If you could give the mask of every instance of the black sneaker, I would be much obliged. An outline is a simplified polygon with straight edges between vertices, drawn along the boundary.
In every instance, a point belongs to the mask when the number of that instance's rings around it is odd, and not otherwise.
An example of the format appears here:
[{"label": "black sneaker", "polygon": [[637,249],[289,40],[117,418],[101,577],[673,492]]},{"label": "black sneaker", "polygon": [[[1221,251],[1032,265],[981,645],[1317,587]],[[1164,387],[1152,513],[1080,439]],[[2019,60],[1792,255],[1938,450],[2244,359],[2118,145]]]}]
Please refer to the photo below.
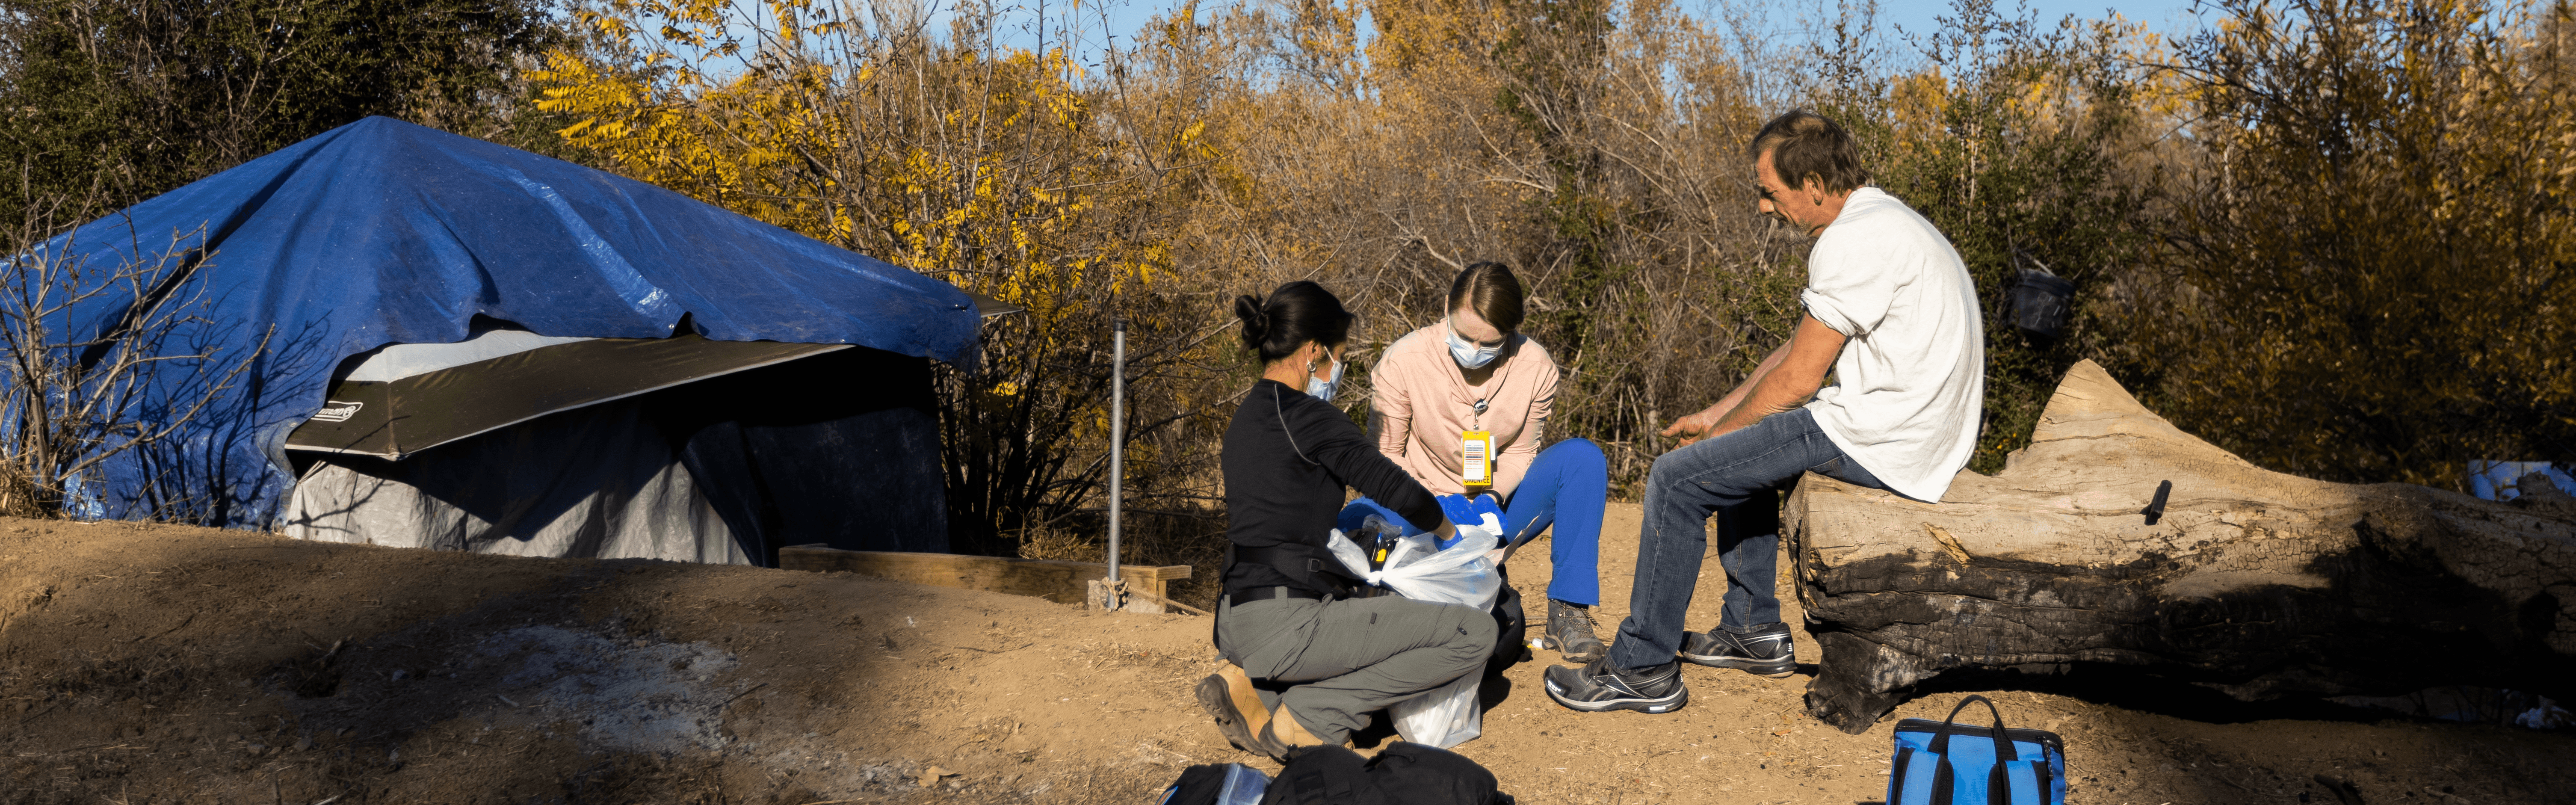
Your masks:
[{"label": "black sneaker", "polygon": [[1624,709],[1656,714],[1671,712],[1687,703],[1688,695],[1676,662],[1654,668],[1627,670],[1611,669],[1606,658],[1580,668],[1553,666],[1543,674],[1546,691],[1551,698],[1570,709],[1586,712],[1597,712]]},{"label": "black sneaker", "polygon": [[1530,642],[1532,648],[1558,650],[1566,661],[1589,664],[1606,656],[1606,647],[1597,637],[1588,607],[1551,599],[1548,603],[1548,621],[1541,635]]},{"label": "black sneaker", "polygon": [[1679,655],[1681,659],[1705,666],[1740,669],[1756,675],[1775,678],[1785,677],[1794,673],[1795,663],[1791,632],[1785,623],[1775,623],[1757,629],[1749,634],[1739,635],[1719,628],[1706,632],[1687,632]]}]

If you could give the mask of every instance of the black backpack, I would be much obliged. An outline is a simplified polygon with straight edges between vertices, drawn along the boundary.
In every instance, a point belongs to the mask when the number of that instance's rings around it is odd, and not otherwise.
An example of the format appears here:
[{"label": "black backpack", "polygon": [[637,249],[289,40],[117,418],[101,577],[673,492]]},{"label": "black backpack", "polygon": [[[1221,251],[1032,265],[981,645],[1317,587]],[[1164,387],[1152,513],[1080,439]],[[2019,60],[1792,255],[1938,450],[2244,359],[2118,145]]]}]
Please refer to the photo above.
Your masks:
[{"label": "black backpack", "polygon": [[1155,805],[1226,805],[1222,802],[1229,792],[1227,786],[1230,776],[1253,778],[1244,782],[1256,784],[1267,784],[1268,777],[1243,764],[1201,764],[1188,767],[1178,779],[1165,790],[1165,796]]},{"label": "black backpack", "polygon": [[1514,805],[1513,797],[1499,792],[1495,776],[1472,760],[1452,752],[1417,743],[1397,742],[1388,745],[1371,759],[1339,746],[1306,748],[1295,751],[1260,800],[1260,805]]},{"label": "black backpack", "polygon": [[1514,664],[1528,660],[1532,657],[1527,645],[1526,631],[1529,625],[1522,598],[1511,585],[1507,573],[1503,573],[1500,593],[1491,612],[1497,622],[1498,630],[1495,651],[1489,658],[1485,673],[1489,677],[1500,677]]}]

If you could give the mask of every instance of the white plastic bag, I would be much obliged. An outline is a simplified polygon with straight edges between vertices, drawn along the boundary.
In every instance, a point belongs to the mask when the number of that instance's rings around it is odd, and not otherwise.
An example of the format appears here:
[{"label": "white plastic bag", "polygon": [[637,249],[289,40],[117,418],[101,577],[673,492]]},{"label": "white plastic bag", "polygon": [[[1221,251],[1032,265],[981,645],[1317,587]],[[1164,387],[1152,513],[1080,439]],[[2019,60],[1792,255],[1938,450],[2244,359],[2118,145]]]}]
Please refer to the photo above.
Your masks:
[{"label": "white plastic bag", "polygon": [[2545,697],[2535,696],[2537,706],[2517,716],[2514,720],[2514,724],[2533,729],[2553,729],[2570,726],[2576,726],[2576,715]]},{"label": "white plastic bag", "polygon": [[1428,534],[1399,537],[1379,570],[1370,570],[1366,552],[1336,529],[1328,540],[1328,548],[1350,571],[1351,575],[1392,590],[1407,599],[1464,605],[1490,610],[1500,591],[1501,577],[1486,554],[1495,547],[1492,540],[1463,539],[1446,549],[1439,549]]},{"label": "white plastic bag", "polygon": [[1429,693],[1398,703],[1388,709],[1400,734],[1406,740],[1447,750],[1481,736],[1481,711],[1477,697],[1485,673],[1480,667]]},{"label": "white plastic bag", "polygon": [[[1463,539],[1446,549],[1439,549],[1429,535],[1402,536],[1390,550],[1381,570],[1370,571],[1365,551],[1336,529],[1328,541],[1328,548],[1356,576],[1391,589],[1408,599],[1468,606],[1489,612],[1500,592],[1501,578],[1487,554],[1494,546],[1491,539]],[[1481,712],[1476,698],[1484,674],[1474,670],[1434,690],[1390,707],[1389,712],[1404,739],[1446,750],[1481,736]]]}]

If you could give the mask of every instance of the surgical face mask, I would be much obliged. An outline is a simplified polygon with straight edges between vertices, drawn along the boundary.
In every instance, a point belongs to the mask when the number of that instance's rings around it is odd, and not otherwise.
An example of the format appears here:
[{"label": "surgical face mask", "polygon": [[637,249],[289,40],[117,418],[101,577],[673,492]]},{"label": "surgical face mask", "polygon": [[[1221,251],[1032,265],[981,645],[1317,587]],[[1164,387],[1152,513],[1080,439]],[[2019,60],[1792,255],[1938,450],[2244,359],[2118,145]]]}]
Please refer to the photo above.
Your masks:
[{"label": "surgical face mask", "polygon": [[1490,363],[1499,355],[1502,345],[1498,344],[1489,347],[1480,345],[1464,338],[1456,332],[1453,326],[1447,327],[1446,343],[1455,361],[1465,369],[1475,369],[1483,367]]},{"label": "surgical face mask", "polygon": [[1326,402],[1331,401],[1342,378],[1343,362],[1334,358],[1329,379],[1318,379],[1309,374],[1307,382],[1306,393]]}]

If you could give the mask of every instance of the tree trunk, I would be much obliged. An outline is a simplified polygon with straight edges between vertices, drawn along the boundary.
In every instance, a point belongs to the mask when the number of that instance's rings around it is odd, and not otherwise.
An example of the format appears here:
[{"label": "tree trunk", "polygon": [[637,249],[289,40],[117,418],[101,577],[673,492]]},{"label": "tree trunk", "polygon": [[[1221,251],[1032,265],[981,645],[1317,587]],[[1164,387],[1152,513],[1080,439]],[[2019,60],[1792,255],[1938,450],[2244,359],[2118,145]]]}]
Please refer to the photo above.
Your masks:
[{"label": "tree trunk", "polygon": [[[2409,484],[2347,485],[2263,470],[2178,429],[2143,406],[2089,360],[2068,371],[2027,446],[1995,477],[1963,471],[1937,506],[1809,474],[1800,481],[1786,513],[1801,603],[1822,650],[1821,669],[1806,698],[1812,714],[1849,732],[1864,731],[1925,679],[1959,668],[2065,673],[2088,663],[2127,664],[2249,701],[2276,697],[2400,693],[2438,685],[2485,684],[2576,700],[2576,509],[2548,499],[2499,503]],[[2145,514],[2162,481],[2173,484],[2160,520]]]}]

